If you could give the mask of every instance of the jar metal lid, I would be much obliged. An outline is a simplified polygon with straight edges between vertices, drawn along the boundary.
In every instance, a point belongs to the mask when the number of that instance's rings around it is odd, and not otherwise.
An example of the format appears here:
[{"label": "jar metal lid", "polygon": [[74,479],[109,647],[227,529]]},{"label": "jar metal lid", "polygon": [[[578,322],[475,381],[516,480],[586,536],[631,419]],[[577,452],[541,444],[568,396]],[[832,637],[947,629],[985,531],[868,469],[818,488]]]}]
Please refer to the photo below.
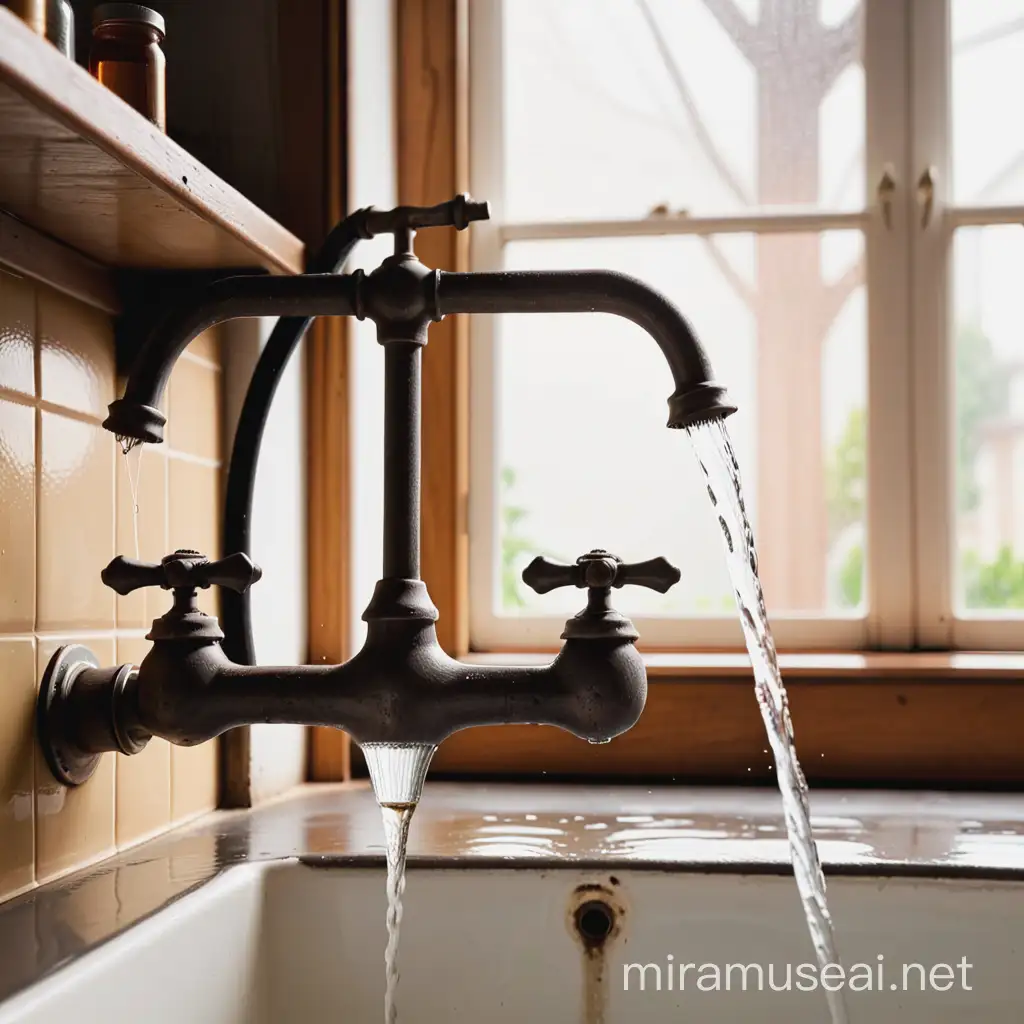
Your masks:
[{"label": "jar metal lid", "polygon": [[164,37],[166,33],[165,20],[159,13],[140,4],[124,2],[101,3],[93,9],[92,22],[94,28],[104,22],[128,22],[144,24],[154,28]]}]

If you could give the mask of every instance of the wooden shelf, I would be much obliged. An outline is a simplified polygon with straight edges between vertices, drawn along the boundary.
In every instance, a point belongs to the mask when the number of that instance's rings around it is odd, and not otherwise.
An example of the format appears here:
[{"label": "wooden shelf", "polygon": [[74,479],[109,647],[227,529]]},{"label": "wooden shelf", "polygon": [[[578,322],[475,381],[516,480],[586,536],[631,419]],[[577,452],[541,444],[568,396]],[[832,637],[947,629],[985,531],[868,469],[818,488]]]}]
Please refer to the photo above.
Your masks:
[{"label": "wooden shelf", "polygon": [[188,153],[4,8],[0,8],[0,209],[109,267],[164,269],[200,269],[262,267],[277,273],[301,273],[304,249],[301,241],[193,158]]}]

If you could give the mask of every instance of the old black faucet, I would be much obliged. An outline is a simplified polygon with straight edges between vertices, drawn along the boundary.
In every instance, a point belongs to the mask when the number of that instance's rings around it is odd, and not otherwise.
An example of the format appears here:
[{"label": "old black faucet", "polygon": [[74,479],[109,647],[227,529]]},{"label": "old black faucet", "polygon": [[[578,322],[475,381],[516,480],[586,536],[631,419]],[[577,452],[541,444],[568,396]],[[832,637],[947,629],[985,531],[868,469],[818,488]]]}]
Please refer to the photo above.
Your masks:
[{"label": "old black faucet", "polygon": [[[172,591],[172,608],[152,625],[153,648],[138,668],[128,665],[102,669],[90,651],[79,645],[62,648],[53,656],[42,681],[38,706],[39,737],[53,774],[66,785],[84,782],[103,751],[138,752],[153,735],[184,745],[199,744],[235,726],[258,723],[327,725],[345,729],[361,744],[436,744],[456,730],[482,724],[537,723],[556,725],[593,742],[605,741],[632,727],[646,700],[646,675],[633,624],[610,606],[611,590],[632,583],[665,592],[680,576],[663,558],[627,566],[606,551],[592,551],[566,567],[535,559],[522,576],[540,594],[564,585],[587,589],[587,607],[566,624],[563,649],[548,666],[467,665],[450,657],[438,646],[434,625],[437,615],[420,573],[420,366],[429,324],[453,313],[605,312],[631,319],[653,337],[666,357],[674,382],[667,425],[676,428],[729,415],[735,409],[713,378],[704,352],[681,313],[660,294],[626,275],[597,270],[475,273],[449,273],[429,269],[415,257],[411,243],[417,229],[446,225],[462,228],[488,216],[487,206],[462,196],[436,207],[359,210],[334,230],[335,255],[314,268],[332,271],[359,239],[389,232],[395,238],[395,252],[370,274],[310,273],[292,277],[240,276],[218,280],[163,320],[146,340],[130,374],[123,398],[112,402],[104,426],[127,443],[161,443],[165,418],[158,407],[173,364],[195,335],[218,322],[236,317],[279,316],[297,338],[312,316],[349,315],[374,321],[385,358],[385,456],[383,573],[363,617],[368,626],[364,647],[347,662],[336,666],[263,667],[231,660],[218,621],[196,609],[196,589],[218,584],[228,596],[246,591],[261,575],[244,551],[211,562],[197,551],[177,551],[153,565],[116,557],[101,576],[120,595],[150,585]],[[255,452],[263,422],[249,429],[257,438],[235,440]],[[251,495],[251,469],[242,489]]]}]

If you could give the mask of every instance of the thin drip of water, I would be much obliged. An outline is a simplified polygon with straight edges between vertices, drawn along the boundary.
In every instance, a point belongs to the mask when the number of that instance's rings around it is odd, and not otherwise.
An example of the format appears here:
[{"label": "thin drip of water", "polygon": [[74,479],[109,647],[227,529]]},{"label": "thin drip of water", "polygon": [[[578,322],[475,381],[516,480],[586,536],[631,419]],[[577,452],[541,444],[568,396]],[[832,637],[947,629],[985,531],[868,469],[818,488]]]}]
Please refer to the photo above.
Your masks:
[{"label": "thin drip of water", "polygon": [[[720,420],[686,428],[707,481],[709,497],[717,514],[725,543],[728,566],[753,671],[757,699],[773,753],[789,839],[795,877],[819,966],[839,962],[832,921],[826,903],[826,885],[811,827],[808,787],[796,754],[789,709],[759,577],[753,533],[744,504],[738,464],[724,423]],[[833,1024],[847,1024],[848,1018],[843,993],[826,991]]]},{"label": "thin drip of water", "polygon": [[[126,439],[119,439],[124,460],[125,469],[129,485],[132,507],[132,516],[135,557],[137,561],[140,557],[139,534],[139,488],[141,473],[141,464],[144,445],[137,442],[133,444],[126,443]],[[132,465],[134,461],[134,473]]]},{"label": "thin drip of water", "polygon": [[404,743],[364,743],[361,748],[365,758],[374,792],[382,811],[387,863],[387,942],[385,950],[385,969],[386,983],[384,1016],[385,1024],[394,1024],[397,1020],[398,955],[405,883],[406,856],[409,828],[414,810],[419,800],[427,771],[436,748],[434,744]]},{"label": "thin drip of water", "polygon": [[385,950],[385,968],[386,982],[384,1016],[385,1024],[394,1024],[397,1020],[397,990],[399,979],[398,955],[403,906],[408,832],[415,805],[386,805],[381,805],[386,845],[387,869],[387,942]]}]

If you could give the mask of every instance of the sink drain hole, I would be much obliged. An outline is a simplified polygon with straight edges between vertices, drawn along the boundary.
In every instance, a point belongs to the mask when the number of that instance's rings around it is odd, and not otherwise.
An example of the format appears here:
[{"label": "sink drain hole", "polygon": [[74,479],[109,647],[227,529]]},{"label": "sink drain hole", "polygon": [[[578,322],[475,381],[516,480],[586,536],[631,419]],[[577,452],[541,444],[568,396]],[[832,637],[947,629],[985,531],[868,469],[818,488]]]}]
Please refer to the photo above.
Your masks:
[{"label": "sink drain hole", "polygon": [[585,945],[589,948],[601,946],[615,928],[615,912],[611,906],[602,900],[590,900],[579,906],[575,913],[575,921],[576,927]]}]

